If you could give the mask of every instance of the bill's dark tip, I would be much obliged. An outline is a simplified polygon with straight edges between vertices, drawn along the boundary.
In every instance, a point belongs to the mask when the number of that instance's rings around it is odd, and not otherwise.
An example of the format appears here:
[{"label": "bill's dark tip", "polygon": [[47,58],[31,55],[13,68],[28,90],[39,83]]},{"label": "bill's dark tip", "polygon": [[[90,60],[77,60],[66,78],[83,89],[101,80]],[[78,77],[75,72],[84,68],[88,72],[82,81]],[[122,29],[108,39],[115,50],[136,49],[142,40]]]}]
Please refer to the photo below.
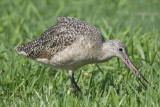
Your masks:
[{"label": "bill's dark tip", "polygon": [[[139,76],[136,76],[138,80],[143,84],[144,87],[147,88],[147,86],[141,81],[140,77],[142,77],[143,79],[149,85],[149,83],[146,78],[135,68],[138,74],[139,74]],[[132,65],[134,64],[131,61]],[[139,77],[139,76],[141,76]]]},{"label": "bill's dark tip", "polygon": [[138,73],[147,83],[148,85],[149,83],[143,75],[139,72]]},{"label": "bill's dark tip", "polygon": [[[147,89],[147,85],[144,84],[138,76],[137,75],[137,79],[141,82],[143,86]],[[142,74],[139,74],[147,83],[149,86],[149,83],[144,77]]]}]

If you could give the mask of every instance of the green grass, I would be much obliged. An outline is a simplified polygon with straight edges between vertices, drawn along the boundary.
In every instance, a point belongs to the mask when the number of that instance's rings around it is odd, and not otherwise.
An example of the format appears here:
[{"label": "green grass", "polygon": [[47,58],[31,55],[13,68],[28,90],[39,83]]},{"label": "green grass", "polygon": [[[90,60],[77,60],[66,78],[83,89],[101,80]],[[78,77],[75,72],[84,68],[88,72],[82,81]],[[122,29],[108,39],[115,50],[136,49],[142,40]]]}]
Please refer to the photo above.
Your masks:
[{"label": "green grass", "polygon": [[[79,106],[86,107],[92,106],[97,107],[109,106],[114,107],[127,107],[129,106],[134,107],[139,106],[144,107],[156,107],[160,106],[160,28],[160,4],[159,0],[91,0],[26,0],[1,0],[0,3],[0,106],[5,106],[9,107],[16,106],[33,106],[31,107],[40,106],[66,106],[75,107]],[[55,17],[66,16],[74,17],[88,22],[99,28],[106,40],[115,39],[119,39],[125,42],[128,48],[130,58],[139,70],[146,78],[150,84],[147,89],[143,87],[132,73],[121,60],[114,58],[106,63],[98,64],[103,71],[103,75],[95,65],[87,65],[77,70],[75,74],[75,77],[84,95],[75,99],[70,87],[70,80],[67,72],[63,70],[55,70],[47,66],[43,65],[16,53],[13,49],[17,46],[37,38],[48,28],[56,23]],[[91,71],[86,77],[84,74]]]}]

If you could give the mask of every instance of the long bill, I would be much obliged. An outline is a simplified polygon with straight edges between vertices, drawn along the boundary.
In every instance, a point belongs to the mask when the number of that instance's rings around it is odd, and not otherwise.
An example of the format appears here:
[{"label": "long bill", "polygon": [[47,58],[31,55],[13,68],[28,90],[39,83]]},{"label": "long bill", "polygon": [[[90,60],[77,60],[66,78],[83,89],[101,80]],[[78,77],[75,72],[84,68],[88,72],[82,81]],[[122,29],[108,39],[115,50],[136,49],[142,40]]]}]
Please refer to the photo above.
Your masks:
[{"label": "long bill", "polygon": [[[127,65],[137,78],[143,85],[146,88],[148,87],[141,81],[141,78],[143,78],[144,81],[146,81],[149,84],[149,82],[145,79],[145,77],[136,69],[136,67],[135,67],[129,58],[127,58],[125,60],[123,60],[125,64]],[[139,74],[137,75],[137,73]],[[138,76],[138,75],[140,75]],[[139,77],[139,76],[141,76]],[[140,78],[140,77],[142,77]]]}]

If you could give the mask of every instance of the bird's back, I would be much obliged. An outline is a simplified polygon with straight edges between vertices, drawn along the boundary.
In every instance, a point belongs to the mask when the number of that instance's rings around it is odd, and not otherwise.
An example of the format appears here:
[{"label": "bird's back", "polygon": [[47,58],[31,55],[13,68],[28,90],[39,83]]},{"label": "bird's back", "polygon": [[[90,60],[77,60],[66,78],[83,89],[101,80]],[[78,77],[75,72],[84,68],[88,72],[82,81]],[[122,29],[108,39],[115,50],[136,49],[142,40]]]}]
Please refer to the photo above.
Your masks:
[{"label": "bird's back", "polygon": [[[46,59],[50,60],[58,53],[62,52],[69,47],[70,47],[68,51],[72,48],[84,47],[85,48],[89,50],[89,48],[100,48],[101,45],[104,40],[100,32],[97,28],[92,25],[74,18],[66,17],[58,17],[57,20],[59,23],[51,27],[43,33],[39,39],[31,41],[27,43],[17,47],[15,50],[21,54],[22,54],[33,59]],[[84,46],[88,44],[89,43],[88,47],[86,47]],[[72,55],[75,56],[74,53],[73,51]],[[74,44],[76,46],[71,46]],[[93,51],[95,50],[93,49],[92,49]]]}]

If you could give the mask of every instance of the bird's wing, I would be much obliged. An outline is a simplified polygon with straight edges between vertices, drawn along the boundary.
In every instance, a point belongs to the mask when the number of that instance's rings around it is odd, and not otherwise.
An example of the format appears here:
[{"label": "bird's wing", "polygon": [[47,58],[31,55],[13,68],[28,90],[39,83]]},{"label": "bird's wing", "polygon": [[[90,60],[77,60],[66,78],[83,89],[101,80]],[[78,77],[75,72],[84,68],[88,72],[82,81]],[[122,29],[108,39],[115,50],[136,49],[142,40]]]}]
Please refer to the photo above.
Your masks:
[{"label": "bird's wing", "polygon": [[[51,27],[43,33],[39,39],[31,41],[27,43],[17,47],[15,50],[21,54],[22,54],[33,59],[40,58],[45,58],[49,59],[58,52],[63,50],[64,49],[68,46],[69,46],[73,43],[80,38],[87,35],[89,38],[89,35],[91,39],[93,39],[97,40],[97,35],[100,35],[101,37],[101,34],[97,28],[92,25],[74,18],[66,17],[58,17],[57,20],[59,23]],[[94,37],[95,34],[95,39]]]},{"label": "bird's wing", "polygon": [[68,46],[72,44],[76,39],[76,32],[73,27],[69,26],[69,24],[65,23],[59,23],[46,30],[39,39],[31,41],[27,43],[17,47],[15,50],[21,54],[22,54],[33,59],[40,58],[45,58],[49,59],[56,53],[63,50],[64,49]]}]

